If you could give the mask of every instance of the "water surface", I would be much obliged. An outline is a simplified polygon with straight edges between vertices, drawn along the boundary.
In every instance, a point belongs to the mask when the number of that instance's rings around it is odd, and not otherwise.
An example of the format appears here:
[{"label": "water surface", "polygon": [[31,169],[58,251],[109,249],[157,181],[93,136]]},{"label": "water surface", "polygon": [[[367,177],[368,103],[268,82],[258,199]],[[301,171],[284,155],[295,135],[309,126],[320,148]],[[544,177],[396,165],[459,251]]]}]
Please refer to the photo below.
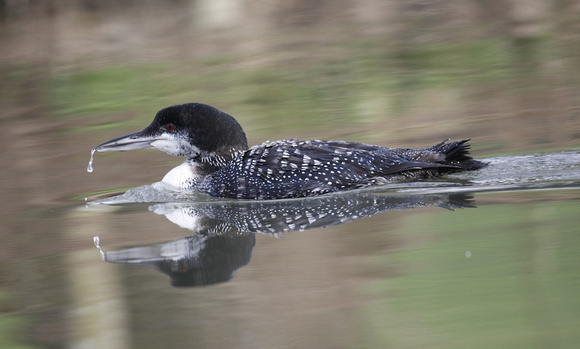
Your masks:
[{"label": "water surface", "polygon": [[489,158],[490,166],[483,170],[451,175],[438,180],[403,184],[315,198],[272,201],[244,201],[213,199],[201,195],[165,197],[153,186],[138,187],[120,196],[96,199],[67,212],[79,223],[65,235],[85,238],[85,248],[63,255],[72,301],[63,305],[71,311],[71,327],[74,341],[107,341],[112,330],[132,347],[283,347],[381,347],[424,346],[445,348],[462,346],[567,347],[578,341],[580,298],[578,217],[580,178],[580,155],[579,151]]}]

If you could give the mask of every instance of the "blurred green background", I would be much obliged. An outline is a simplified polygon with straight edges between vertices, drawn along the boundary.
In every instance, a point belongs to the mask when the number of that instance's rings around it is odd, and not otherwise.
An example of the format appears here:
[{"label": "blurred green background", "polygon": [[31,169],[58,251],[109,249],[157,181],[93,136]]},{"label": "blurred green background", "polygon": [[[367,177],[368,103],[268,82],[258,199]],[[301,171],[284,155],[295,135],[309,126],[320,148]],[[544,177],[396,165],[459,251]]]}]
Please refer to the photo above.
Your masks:
[{"label": "blurred green background", "polygon": [[30,116],[37,121],[84,119],[71,132],[90,132],[106,129],[142,127],[163,106],[194,101],[211,104],[239,118],[253,143],[269,137],[328,138],[334,137],[390,145],[425,146],[445,138],[473,137],[475,146],[489,154],[576,146],[579,134],[580,38],[578,1],[424,1],[349,1],[295,0],[282,3],[272,0],[236,1],[228,0],[118,1],[59,1],[42,2],[0,1],[1,20],[0,93],[3,121]]}]

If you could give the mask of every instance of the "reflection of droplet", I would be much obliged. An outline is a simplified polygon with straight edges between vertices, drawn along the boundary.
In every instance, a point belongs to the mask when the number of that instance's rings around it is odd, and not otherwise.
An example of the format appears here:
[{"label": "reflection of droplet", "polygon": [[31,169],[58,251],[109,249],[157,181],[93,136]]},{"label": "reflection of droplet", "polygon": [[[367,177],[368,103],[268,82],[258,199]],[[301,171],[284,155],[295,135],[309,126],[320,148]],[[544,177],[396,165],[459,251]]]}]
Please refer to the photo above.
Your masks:
[{"label": "reflection of droplet", "polygon": [[93,241],[95,245],[98,249],[100,254],[101,260],[105,261],[106,260],[106,256],[104,251],[101,249],[100,244],[100,240],[99,236],[94,236],[93,239]]},{"label": "reflection of droplet", "polygon": [[94,153],[96,152],[96,148],[94,148],[91,150],[91,154],[89,162],[87,169],[87,172],[91,173],[92,171],[93,173],[93,168],[92,166],[94,158]]},{"label": "reflection of droplet", "polygon": [[472,251],[466,251],[465,254],[466,258],[471,258],[472,253],[470,252]]}]

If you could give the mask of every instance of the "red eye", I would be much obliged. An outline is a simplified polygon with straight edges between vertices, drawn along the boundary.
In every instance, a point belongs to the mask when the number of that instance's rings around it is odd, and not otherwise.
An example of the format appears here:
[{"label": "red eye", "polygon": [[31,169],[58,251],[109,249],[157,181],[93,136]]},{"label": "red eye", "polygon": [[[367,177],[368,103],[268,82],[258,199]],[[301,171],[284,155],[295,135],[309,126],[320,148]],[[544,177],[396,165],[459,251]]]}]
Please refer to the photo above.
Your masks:
[{"label": "red eye", "polygon": [[175,125],[170,123],[171,124],[167,124],[165,127],[166,130],[171,132],[172,131],[176,130],[175,129]]}]

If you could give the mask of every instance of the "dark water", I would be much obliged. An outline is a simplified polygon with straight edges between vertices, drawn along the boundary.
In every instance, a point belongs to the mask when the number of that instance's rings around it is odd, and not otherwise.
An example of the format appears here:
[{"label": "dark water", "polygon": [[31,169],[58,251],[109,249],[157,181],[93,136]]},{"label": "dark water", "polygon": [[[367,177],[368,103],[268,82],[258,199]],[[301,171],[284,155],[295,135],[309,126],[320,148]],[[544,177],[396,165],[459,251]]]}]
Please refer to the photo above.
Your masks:
[{"label": "dark water", "polygon": [[[255,347],[394,347],[418,346],[439,347],[573,347],[578,339],[580,299],[580,240],[578,214],[580,207],[580,151],[489,158],[490,167],[480,171],[452,175],[439,180],[400,185],[306,199],[263,202],[211,199],[201,195],[170,196],[149,185],[133,189],[121,196],[93,198],[62,213],[75,224],[65,229],[54,243],[76,247],[36,261],[59,260],[53,266],[63,278],[57,287],[66,289],[67,297],[50,306],[52,313],[66,312],[67,340],[74,347]],[[32,315],[48,311],[33,308],[20,313]]]}]

